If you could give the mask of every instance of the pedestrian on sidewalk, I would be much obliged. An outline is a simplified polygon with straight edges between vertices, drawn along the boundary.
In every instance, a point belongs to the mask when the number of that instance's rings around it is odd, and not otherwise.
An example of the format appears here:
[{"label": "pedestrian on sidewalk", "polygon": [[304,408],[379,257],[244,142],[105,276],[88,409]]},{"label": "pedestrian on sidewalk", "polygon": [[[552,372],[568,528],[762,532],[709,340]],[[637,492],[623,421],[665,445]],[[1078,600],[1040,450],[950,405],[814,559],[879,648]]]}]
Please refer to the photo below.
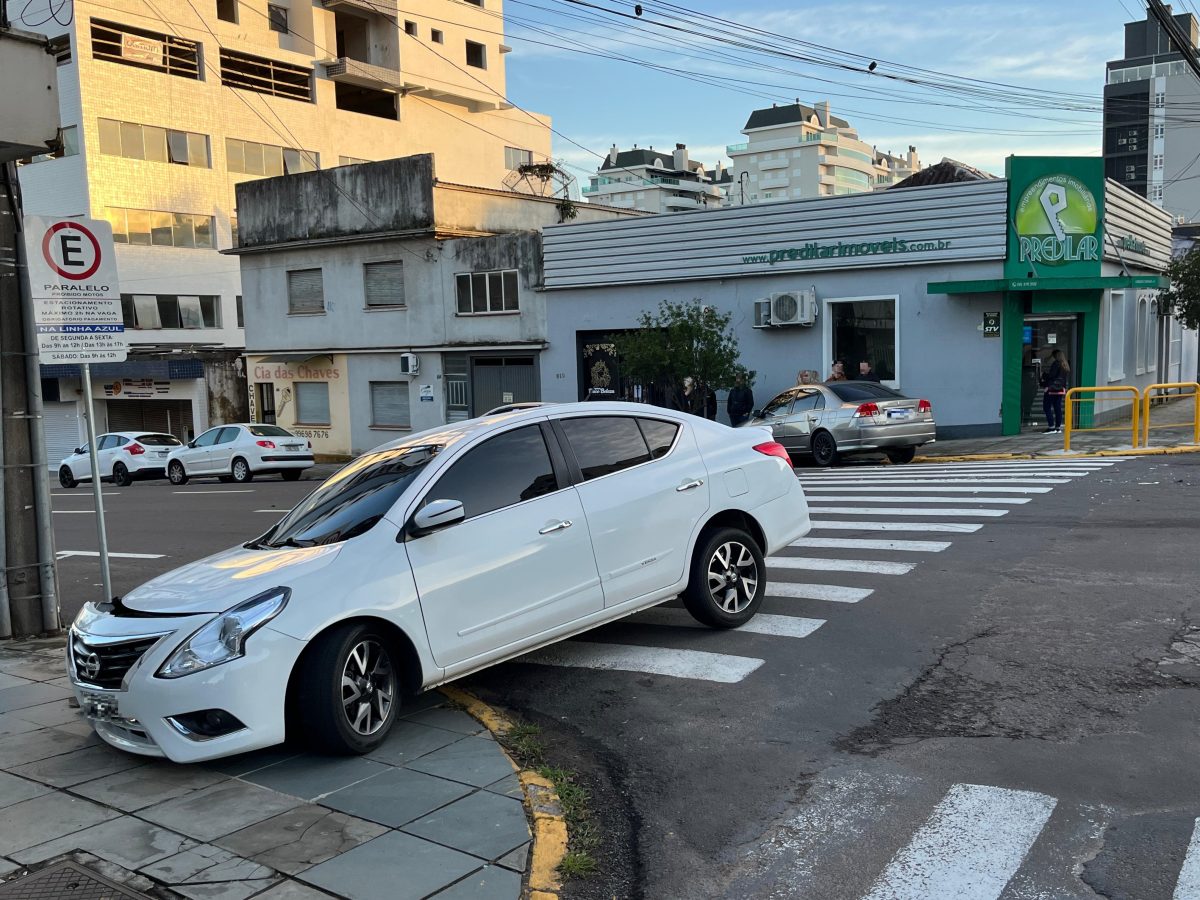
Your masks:
[{"label": "pedestrian on sidewalk", "polygon": [[880,377],[874,370],[869,360],[863,359],[859,364],[859,374],[856,380],[880,383]]},{"label": "pedestrian on sidewalk", "polygon": [[848,380],[845,371],[845,365],[844,361],[839,359],[833,363],[831,373],[825,383],[844,381]]},{"label": "pedestrian on sidewalk", "polygon": [[1064,398],[1069,386],[1071,368],[1062,349],[1055,349],[1051,355],[1050,367],[1042,375],[1041,383],[1044,388],[1043,405],[1047,421],[1047,430],[1043,433],[1050,434],[1062,433],[1064,418]]},{"label": "pedestrian on sidewalk", "polygon": [[730,390],[727,400],[727,411],[731,426],[736,428],[747,420],[754,407],[754,401],[751,389],[747,386],[745,374],[738,374],[735,378],[735,386]]}]

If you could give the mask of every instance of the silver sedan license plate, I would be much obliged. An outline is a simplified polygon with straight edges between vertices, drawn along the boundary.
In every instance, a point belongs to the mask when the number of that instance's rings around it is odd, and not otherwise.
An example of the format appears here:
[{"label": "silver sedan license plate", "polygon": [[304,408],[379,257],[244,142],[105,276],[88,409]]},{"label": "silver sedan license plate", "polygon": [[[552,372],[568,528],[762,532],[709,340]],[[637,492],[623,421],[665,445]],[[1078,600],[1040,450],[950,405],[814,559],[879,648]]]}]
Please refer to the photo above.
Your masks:
[{"label": "silver sedan license plate", "polygon": [[87,693],[82,693],[80,697],[81,709],[86,718],[103,721],[107,721],[119,717],[118,699],[110,695]]},{"label": "silver sedan license plate", "polygon": [[912,411],[907,409],[901,409],[899,410],[889,410],[887,414],[888,418],[893,419],[909,419],[912,415]]}]

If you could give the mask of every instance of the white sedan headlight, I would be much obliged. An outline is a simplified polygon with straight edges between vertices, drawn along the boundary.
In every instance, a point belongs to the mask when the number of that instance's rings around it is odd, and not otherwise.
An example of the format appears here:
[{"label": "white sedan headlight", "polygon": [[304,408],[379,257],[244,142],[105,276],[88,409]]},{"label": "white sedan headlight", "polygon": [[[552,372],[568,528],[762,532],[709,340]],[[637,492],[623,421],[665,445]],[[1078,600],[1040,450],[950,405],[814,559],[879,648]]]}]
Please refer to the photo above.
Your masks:
[{"label": "white sedan headlight", "polygon": [[196,631],[176,649],[157,672],[157,677],[176,678],[207,669],[244,656],[244,646],[248,637],[282,611],[290,596],[290,588],[276,587],[234,607]]}]

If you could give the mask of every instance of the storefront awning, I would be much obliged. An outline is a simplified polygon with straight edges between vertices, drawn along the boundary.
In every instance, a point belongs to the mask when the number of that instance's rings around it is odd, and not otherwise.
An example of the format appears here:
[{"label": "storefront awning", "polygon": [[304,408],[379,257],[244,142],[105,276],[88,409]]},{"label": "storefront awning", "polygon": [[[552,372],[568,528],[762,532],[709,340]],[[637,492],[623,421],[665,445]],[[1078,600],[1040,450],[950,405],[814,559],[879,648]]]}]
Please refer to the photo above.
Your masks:
[{"label": "storefront awning", "polygon": [[1015,291],[1082,290],[1118,289],[1123,288],[1162,289],[1169,287],[1169,281],[1165,276],[1144,275],[1140,276],[1105,276],[1078,278],[1036,278],[1026,279],[1008,278],[956,281],[932,282],[927,284],[927,294],[967,294]]},{"label": "storefront awning", "polygon": [[[317,354],[302,352],[300,353],[291,353],[277,354],[261,357],[256,361],[260,363],[281,363],[306,362],[313,359],[322,358],[329,358],[332,354]],[[253,354],[247,354],[248,357]]]}]

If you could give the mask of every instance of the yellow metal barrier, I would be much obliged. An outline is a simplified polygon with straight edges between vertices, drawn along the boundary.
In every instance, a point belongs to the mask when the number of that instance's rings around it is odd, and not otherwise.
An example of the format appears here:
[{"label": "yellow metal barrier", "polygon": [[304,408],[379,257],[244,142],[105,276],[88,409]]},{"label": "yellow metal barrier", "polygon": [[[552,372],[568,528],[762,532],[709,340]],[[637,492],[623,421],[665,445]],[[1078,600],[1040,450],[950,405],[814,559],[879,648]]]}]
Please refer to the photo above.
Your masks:
[{"label": "yellow metal barrier", "polygon": [[[1193,434],[1192,443],[1200,444],[1200,383],[1192,382],[1181,382],[1177,383],[1160,383],[1147,386],[1142,393],[1142,410],[1143,446],[1149,446],[1150,429],[1181,428],[1191,426]],[[1191,422],[1166,423],[1150,425],[1150,404],[1156,392],[1174,389],[1191,389],[1191,393],[1178,395],[1184,397],[1191,396],[1193,401],[1193,413]],[[1158,399],[1166,399],[1161,394]]]},{"label": "yellow metal barrier", "polygon": [[1073,429],[1073,403],[1096,402],[1098,398],[1093,396],[1085,400],[1077,400],[1078,394],[1125,393],[1131,397],[1131,425],[1107,426],[1097,427],[1089,426],[1077,430],[1096,431],[1131,431],[1131,443],[1134,448],[1139,447],[1139,412],[1141,404],[1138,389],[1131,386],[1104,386],[1102,387],[1076,387],[1068,390],[1064,399],[1064,451],[1070,451]]}]

